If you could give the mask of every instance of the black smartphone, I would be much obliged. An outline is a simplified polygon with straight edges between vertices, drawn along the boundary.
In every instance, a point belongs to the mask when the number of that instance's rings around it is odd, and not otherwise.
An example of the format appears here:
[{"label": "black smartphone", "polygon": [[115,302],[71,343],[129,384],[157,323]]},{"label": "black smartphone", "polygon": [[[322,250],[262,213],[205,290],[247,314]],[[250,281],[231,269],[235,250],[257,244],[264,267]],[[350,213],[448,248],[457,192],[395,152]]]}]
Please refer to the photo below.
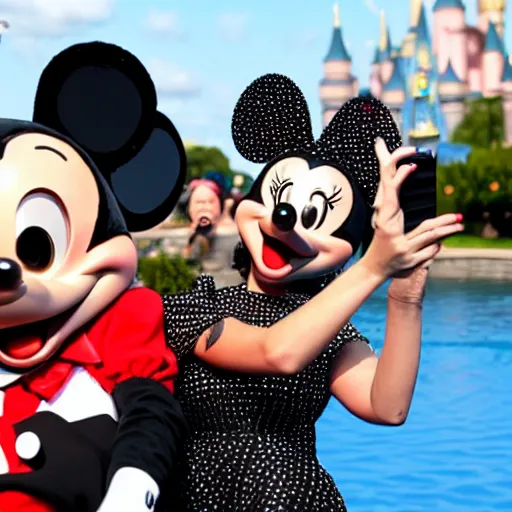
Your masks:
[{"label": "black smartphone", "polygon": [[420,149],[417,153],[398,162],[397,167],[398,169],[401,165],[413,163],[417,165],[417,169],[410,174],[402,185],[400,192],[400,204],[404,213],[405,233],[410,232],[418,226],[425,220],[436,217],[437,213],[436,174],[437,159],[429,149]]}]

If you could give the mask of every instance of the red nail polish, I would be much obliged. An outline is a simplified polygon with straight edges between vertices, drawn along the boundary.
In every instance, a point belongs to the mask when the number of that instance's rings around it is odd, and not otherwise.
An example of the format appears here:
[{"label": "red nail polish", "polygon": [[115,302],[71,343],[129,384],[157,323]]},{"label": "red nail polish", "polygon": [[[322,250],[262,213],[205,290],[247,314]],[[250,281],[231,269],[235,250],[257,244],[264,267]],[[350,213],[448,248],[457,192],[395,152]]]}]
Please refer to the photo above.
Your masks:
[{"label": "red nail polish", "polygon": [[459,214],[456,215],[456,222],[460,222],[459,223],[463,220],[464,216],[464,215],[459,213]]}]

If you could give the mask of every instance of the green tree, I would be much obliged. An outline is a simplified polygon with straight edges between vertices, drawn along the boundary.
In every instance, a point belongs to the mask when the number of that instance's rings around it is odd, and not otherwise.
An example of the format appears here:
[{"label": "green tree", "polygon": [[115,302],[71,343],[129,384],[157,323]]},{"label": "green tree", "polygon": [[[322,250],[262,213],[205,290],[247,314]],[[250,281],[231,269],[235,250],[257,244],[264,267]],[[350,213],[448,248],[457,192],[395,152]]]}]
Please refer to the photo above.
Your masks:
[{"label": "green tree", "polygon": [[170,257],[161,252],[157,257],[144,257],[139,259],[138,276],[145,286],[154,290],[161,295],[170,294],[174,294],[191,289],[197,276],[195,269],[191,266],[180,256]]},{"label": "green tree", "polygon": [[452,135],[452,142],[457,143],[467,144],[473,147],[486,148],[492,148],[501,147],[504,136],[504,120],[502,102],[500,96],[495,98],[483,98],[471,101],[468,106],[468,111],[463,120],[456,128]]},{"label": "green tree", "polygon": [[202,146],[191,146],[186,149],[188,166],[187,177],[187,182],[193,179],[200,178],[208,171],[212,171],[213,170],[223,174],[231,179],[233,172],[230,167],[229,160],[219,148]]},{"label": "green tree", "polygon": [[[482,215],[484,211],[490,212],[494,210],[494,218],[499,217],[503,213],[503,223],[510,222],[505,215],[512,203],[512,148],[499,148],[493,149],[475,148],[471,153],[466,163],[456,163],[446,166],[440,166],[437,171],[437,185],[438,209],[439,213],[456,212],[464,213],[469,222],[482,223]],[[480,227],[475,224],[475,233],[480,232]],[[507,230],[500,229],[504,234]]]}]

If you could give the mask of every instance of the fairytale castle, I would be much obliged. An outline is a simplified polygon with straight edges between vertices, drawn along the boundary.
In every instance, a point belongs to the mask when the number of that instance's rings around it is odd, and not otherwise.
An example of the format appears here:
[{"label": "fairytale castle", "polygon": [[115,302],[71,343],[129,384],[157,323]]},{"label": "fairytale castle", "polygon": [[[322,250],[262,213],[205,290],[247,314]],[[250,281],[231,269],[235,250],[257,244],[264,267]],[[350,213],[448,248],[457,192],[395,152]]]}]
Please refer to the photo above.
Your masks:
[{"label": "fairytale castle", "polygon": [[[467,100],[482,97],[501,97],[505,119],[505,136],[507,145],[512,145],[512,63],[504,45],[505,15],[506,0],[478,0],[478,15],[477,26],[468,26],[465,14],[465,6],[461,0],[437,0],[433,7],[433,29],[430,33],[425,7],[422,0],[410,0],[410,26],[400,45],[394,45],[386,23],[385,14],[381,13],[380,38],[372,65],[369,83],[371,94],[388,105],[402,130],[403,137],[413,143],[426,140],[448,140],[455,127],[462,121],[467,108]],[[358,79],[351,74],[351,59],[343,39],[339,9],[335,5],[334,14],[334,27],[331,45],[324,61],[324,77],[320,84],[320,94],[323,110],[323,125],[327,124],[342,104],[359,93]]]}]

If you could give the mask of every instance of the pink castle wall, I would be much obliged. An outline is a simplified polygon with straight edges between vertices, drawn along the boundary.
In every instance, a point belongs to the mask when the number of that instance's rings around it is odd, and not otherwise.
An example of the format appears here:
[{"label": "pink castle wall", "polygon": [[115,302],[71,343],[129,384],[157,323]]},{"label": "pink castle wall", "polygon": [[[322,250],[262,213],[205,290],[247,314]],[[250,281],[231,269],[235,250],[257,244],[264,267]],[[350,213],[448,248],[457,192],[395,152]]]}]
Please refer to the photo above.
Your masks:
[{"label": "pink castle wall", "polygon": [[482,68],[483,38],[482,34],[476,29],[472,27],[468,27],[466,31],[467,36],[466,40],[468,60],[468,73],[467,78],[470,92],[481,92],[482,88]]},{"label": "pink castle wall", "polygon": [[381,80],[382,84],[386,84],[388,82],[392,75],[393,69],[393,63],[391,60],[387,60],[389,61],[382,62],[380,66],[380,72]]},{"label": "pink castle wall", "polygon": [[351,69],[351,63],[348,61],[329,61],[324,63],[324,74],[325,78],[332,80],[338,80],[343,79],[350,75]]},{"label": "pink castle wall", "polygon": [[434,13],[433,42],[433,52],[437,56],[438,72],[443,73],[447,68],[449,60],[451,60],[453,68],[459,78],[465,81],[468,75],[468,59],[465,23],[465,15],[462,9],[452,8],[440,10]]},{"label": "pink castle wall", "polygon": [[505,145],[510,147],[512,144],[512,82],[502,83],[503,101],[504,122],[505,140]]},{"label": "pink castle wall", "polygon": [[370,91],[372,95],[376,98],[380,98],[382,91],[382,84],[380,80],[380,73],[378,65],[373,65],[372,70],[370,77]]}]

